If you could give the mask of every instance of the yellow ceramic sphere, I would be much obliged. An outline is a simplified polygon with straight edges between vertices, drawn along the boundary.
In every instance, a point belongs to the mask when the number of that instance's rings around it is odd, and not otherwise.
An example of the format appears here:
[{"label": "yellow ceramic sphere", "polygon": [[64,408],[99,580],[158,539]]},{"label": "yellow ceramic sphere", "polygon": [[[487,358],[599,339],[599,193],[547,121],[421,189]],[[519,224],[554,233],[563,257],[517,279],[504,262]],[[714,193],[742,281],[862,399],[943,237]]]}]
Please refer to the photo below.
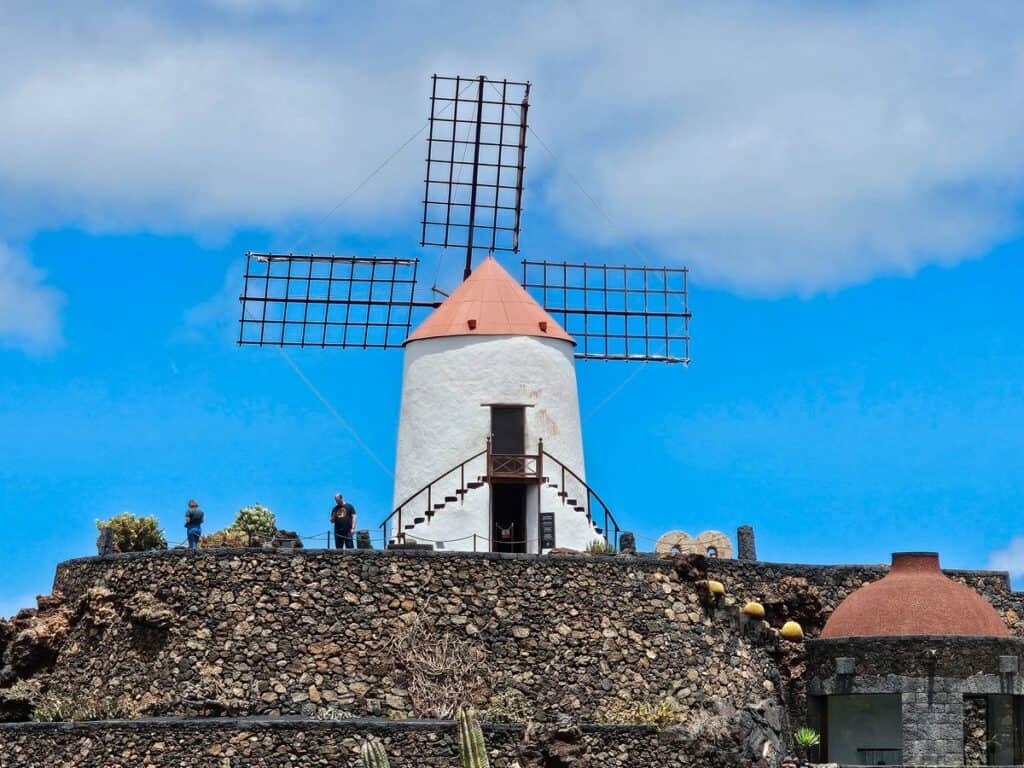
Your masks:
[{"label": "yellow ceramic sphere", "polygon": [[803,640],[804,634],[801,625],[795,621],[790,620],[784,624],[780,631],[781,636],[786,639],[794,642]]},{"label": "yellow ceramic sphere", "polygon": [[724,595],[726,590],[722,582],[712,580],[707,581],[709,592],[714,595]]},{"label": "yellow ceramic sphere", "polygon": [[763,605],[756,601],[750,601],[742,608],[743,613],[748,616],[759,619],[763,619],[765,616],[765,610]]}]

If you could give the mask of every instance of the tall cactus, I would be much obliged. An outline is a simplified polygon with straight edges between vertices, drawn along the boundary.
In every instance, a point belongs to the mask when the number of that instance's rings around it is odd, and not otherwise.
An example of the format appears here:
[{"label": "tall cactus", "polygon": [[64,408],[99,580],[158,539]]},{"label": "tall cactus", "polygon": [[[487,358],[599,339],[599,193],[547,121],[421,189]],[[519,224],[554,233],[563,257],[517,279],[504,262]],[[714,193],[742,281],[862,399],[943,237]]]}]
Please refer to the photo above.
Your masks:
[{"label": "tall cactus", "polygon": [[382,744],[377,739],[369,739],[363,742],[361,749],[361,757],[364,768],[389,768],[389,762]]},{"label": "tall cactus", "polygon": [[[467,707],[460,707],[457,712],[458,735],[462,768],[489,768],[489,763],[484,742],[482,730],[473,710]],[[389,768],[388,758],[380,741],[370,738],[363,742],[361,749],[361,760],[364,768]]]},{"label": "tall cactus", "polygon": [[460,707],[457,713],[458,733],[462,768],[489,768],[489,763],[480,725],[472,709],[467,707]]}]

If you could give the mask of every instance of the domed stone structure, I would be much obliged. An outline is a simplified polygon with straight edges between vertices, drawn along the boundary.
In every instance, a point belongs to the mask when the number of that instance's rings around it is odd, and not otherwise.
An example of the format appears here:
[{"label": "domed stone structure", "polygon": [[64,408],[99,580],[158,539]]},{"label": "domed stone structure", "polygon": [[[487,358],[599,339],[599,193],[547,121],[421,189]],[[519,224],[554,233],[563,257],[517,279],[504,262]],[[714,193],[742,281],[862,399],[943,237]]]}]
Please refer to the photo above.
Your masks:
[{"label": "domed stone structure", "polygon": [[1024,642],[1013,636],[995,608],[971,588],[946,576],[941,570],[937,553],[894,553],[888,575],[851,593],[833,612],[819,638],[808,642],[807,692],[809,721],[822,732],[822,759],[843,764],[960,765],[969,764],[1007,765],[1021,763],[1020,716],[1023,687],[1018,673]]},{"label": "domed stone structure", "polygon": [[846,598],[828,620],[821,634],[821,638],[891,636],[956,636],[1009,637],[1011,633],[995,609],[975,591],[946,577],[941,571],[937,553],[906,552],[893,554],[891,571],[879,581],[866,585]]}]

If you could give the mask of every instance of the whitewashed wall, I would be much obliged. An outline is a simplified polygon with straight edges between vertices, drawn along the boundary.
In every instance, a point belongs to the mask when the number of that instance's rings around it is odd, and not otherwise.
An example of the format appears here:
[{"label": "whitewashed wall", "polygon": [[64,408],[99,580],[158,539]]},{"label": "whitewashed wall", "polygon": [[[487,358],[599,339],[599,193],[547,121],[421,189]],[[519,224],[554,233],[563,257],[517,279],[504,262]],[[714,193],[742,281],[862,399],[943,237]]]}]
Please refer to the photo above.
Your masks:
[{"label": "whitewashed wall", "polygon": [[[585,479],[583,448],[572,344],[564,341],[526,336],[458,336],[415,341],[406,345],[396,467],[394,507],[435,477],[484,448],[490,431],[490,409],[483,404],[520,404],[534,406],[526,408],[526,452],[535,452],[538,438],[544,438],[545,449]],[[424,540],[445,542],[444,549],[473,549],[472,534],[479,535],[478,547],[486,548],[489,530],[489,485],[468,492],[462,504],[450,503],[430,520],[405,533]],[[554,489],[541,490],[542,510],[555,512],[557,545],[582,549],[598,536],[582,514],[564,505]],[[527,516],[529,551],[537,551],[537,489],[528,490]],[[459,488],[459,476],[455,474],[435,488],[438,503]],[[486,471],[483,456],[467,468],[467,479],[474,479]],[[425,494],[404,518],[403,525],[426,510]],[[545,471],[553,476],[558,474],[553,466]],[[391,534],[399,534],[396,518]],[[570,484],[569,492],[576,492],[578,485]]]}]

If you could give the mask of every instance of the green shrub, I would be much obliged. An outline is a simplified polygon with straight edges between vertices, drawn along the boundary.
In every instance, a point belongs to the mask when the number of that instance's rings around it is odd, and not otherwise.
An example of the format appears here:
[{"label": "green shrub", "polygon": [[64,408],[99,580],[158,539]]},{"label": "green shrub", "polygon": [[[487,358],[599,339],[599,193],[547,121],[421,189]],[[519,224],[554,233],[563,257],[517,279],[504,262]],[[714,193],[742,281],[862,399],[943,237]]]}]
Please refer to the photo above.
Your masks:
[{"label": "green shrub", "polygon": [[666,697],[654,704],[647,702],[623,702],[619,700],[614,700],[602,712],[600,716],[601,722],[612,725],[648,725],[663,728],[680,723],[680,714],[678,706],[674,699]]},{"label": "green shrub", "polygon": [[138,710],[132,701],[124,697],[116,699],[97,699],[84,695],[75,694],[68,697],[62,697],[49,694],[43,696],[37,704],[33,714],[33,719],[38,722],[64,722],[130,719],[138,717]]},{"label": "green shrub", "polygon": [[106,521],[96,520],[97,529],[101,531],[108,526],[111,530],[118,550],[122,552],[133,552],[157,549],[166,549],[167,544],[165,535],[156,518],[152,516],[137,516],[129,512],[125,512],[114,516]]},{"label": "green shrub", "polygon": [[238,511],[233,523],[229,526],[229,530],[238,531],[255,536],[273,536],[276,530],[276,518],[272,511],[257,502],[250,506],[244,507]]},{"label": "green shrub", "polygon": [[40,687],[37,681],[31,680],[17,680],[8,688],[0,688],[0,722],[22,722],[31,720],[40,697]]},{"label": "green shrub", "polygon": [[242,548],[250,546],[252,539],[250,535],[242,531],[228,528],[200,537],[199,546],[201,549],[224,547],[233,548]]},{"label": "green shrub", "polygon": [[483,717],[486,722],[497,723],[512,723],[516,724],[528,722],[532,719],[533,707],[524,693],[514,688],[508,688],[493,697],[487,710],[483,713]]}]

